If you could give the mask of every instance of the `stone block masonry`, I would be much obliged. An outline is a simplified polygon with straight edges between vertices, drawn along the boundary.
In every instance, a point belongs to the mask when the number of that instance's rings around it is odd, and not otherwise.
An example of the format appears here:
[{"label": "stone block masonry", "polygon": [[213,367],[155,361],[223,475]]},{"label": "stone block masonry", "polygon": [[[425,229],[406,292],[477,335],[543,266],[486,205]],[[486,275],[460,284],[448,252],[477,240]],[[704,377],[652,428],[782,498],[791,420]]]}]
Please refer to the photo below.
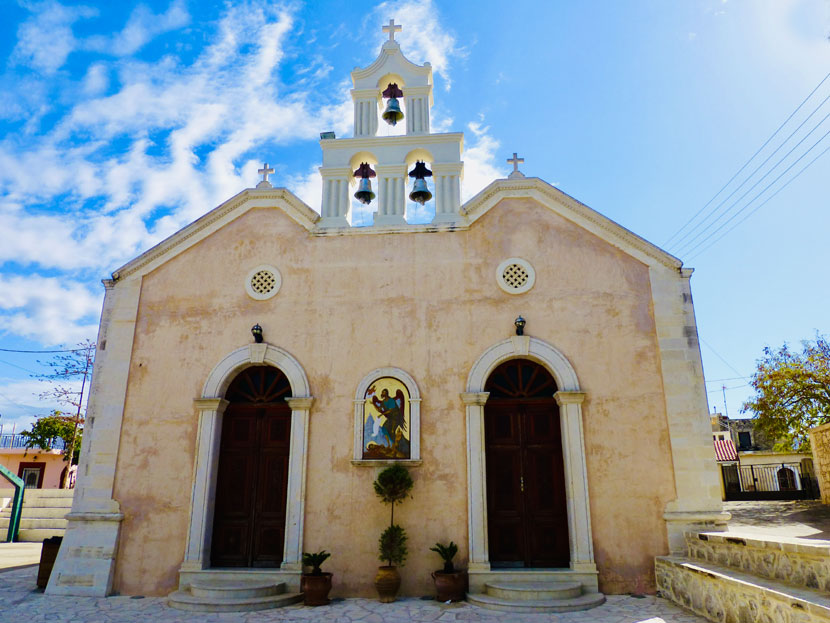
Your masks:
[{"label": "stone block masonry", "polygon": [[821,494],[821,500],[823,504],[830,504],[830,423],[809,430],[809,432],[814,460],[814,466]]}]

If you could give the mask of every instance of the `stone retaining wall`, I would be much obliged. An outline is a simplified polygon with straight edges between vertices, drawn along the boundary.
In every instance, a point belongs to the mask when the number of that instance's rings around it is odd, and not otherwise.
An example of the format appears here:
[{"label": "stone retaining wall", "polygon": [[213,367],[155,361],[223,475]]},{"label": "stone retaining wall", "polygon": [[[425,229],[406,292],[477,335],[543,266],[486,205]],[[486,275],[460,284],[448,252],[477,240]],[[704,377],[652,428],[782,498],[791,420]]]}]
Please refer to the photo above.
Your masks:
[{"label": "stone retaining wall", "polygon": [[814,461],[814,466],[821,494],[821,500],[823,504],[830,504],[830,424],[824,424],[809,431]]},{"label": "stone retaining wall", "polygon": [[805,543],[803,539],[791,542],[781,538],[774,540],[755,538],[724,533],[686,533],[686,539],[689,557],[695,559],[733,568],[760,577],[783,581],[799,586],[830,592],[830,546],[818,544]]}]

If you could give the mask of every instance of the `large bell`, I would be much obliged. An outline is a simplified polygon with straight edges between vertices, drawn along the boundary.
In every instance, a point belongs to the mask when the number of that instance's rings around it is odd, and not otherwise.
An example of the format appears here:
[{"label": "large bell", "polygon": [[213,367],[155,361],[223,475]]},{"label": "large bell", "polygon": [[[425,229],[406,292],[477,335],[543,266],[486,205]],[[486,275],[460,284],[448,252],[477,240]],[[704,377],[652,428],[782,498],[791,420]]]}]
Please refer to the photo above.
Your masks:
[{"label": "large bell", "polygon": [[366,178],[363,178],[359,180],[358,190],[354,194],[355,198],[362,203],[368,205],[376,196],[372,189],[370,179]]},{"label": "large bell", "polygon": [[397,98],[393,97],[388,100],[386,110],[382,113],[382,117],[389,125],[395,126],[397,122],[404,118],[404,115],[400,108]]},{"label": "large bell", "polygon": [[425,179],[421,178],[417,178],[414,180],[412,192],[409,194],[409,198],[413,201],[423,205],[424,203],[432,198],[432,194],[429,190]]}]

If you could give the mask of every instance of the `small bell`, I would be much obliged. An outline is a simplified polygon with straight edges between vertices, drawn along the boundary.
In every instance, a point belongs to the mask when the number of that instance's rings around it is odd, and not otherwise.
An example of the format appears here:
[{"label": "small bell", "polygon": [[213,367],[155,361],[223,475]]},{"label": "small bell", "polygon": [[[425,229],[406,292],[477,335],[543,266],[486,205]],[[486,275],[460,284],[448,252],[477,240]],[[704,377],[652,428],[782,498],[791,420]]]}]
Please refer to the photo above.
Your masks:
[{"label": "small bell", "polygon": [[423,162],[418,161],[413,169],[408,176],[415,178],[412,191],[409,196],[411,200],[422,205],[432,198],[432,194],[429,190],[426,182],[424,178],[432,176],[432,172],[428,170]]},{"label": "small bell", "polygon": [[367,178],[362,178],[359,182],[358,189],[354,194],[355,198],[362,203],[368,205],[376,196],[372,189],[370,180]]},{"label": "small bell", "polygon": [[404,115],[400,108],[397,98],[403,97],[403,93],[398,87],[396,83],[390,83],[387,88],[382,92],[383,98],[389,98],[386,109],[382,114],[382,118],[390,125],[395,126],[397,122],[404,118]]},{"label": "small bell", "polygon": [[366,205],[370,204],[376,195],[372,190],[371,183],[369,178],[376,176],[376,173],[373,171],[368,163],[361,163],[360,167],[354,172],[353,176],[360,178],[358,189],[353,195],[357,200]]}]

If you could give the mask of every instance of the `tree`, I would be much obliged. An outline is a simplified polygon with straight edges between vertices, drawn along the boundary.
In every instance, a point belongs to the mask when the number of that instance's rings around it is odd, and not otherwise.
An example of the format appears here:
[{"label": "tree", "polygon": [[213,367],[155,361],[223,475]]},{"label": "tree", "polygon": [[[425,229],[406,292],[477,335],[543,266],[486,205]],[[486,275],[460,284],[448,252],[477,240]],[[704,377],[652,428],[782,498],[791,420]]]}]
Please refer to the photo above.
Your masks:
[{"label": "tree", "polygon": [[[95,353],[95,343],[87,339],[70,352],[61,354],[46,362],[40,362],[50,367],[52,372],[34,376],[45,382],[51,383],[50,389],[40,394],[40,399],[51,399],[70,408],[73,413],[72,422],[72,433],[63,456],[73,457],[73,462],[77,461],[77,451],[80,447],[80,430],[85,418],[85,403],[84,399],[92,372]],[[64,476],[61,483],[61,488],[67,488],[69,483],[68,477]],[[80,381],[80,389],[76,389],[72,382]]]},{"label": "tree", "polygon": [[[72,455],[71,465],[77,464],[80,451],[80,445],[82,437],[82,427],[75,428],[75,416],[67,415],[60,411],[55,410],[48,416],[39,417],[30,430],[21,432],[27,448],[33,448],[37,447],[47,451],[53,448],[57,439],[63,440],[63,450],[64,460],[68,461]],[[71,443],[74,436],[77,441],[74,448],[70,455]]]},{"label": "tree", "polygon": [[743,404],[742,412],[753,411],[760,430],[770,438],[777,440],[776,449],[783,450],[810,451],[810,445],[808,433],[809,429],[830,421],[830,340],[817,332],[815,341],[802,341],[802,352],[793,352],[786,344],[778,349],[764,347],[764,357],[757,361],[757,369],[750,382],[755,391],[755,396]]}]

